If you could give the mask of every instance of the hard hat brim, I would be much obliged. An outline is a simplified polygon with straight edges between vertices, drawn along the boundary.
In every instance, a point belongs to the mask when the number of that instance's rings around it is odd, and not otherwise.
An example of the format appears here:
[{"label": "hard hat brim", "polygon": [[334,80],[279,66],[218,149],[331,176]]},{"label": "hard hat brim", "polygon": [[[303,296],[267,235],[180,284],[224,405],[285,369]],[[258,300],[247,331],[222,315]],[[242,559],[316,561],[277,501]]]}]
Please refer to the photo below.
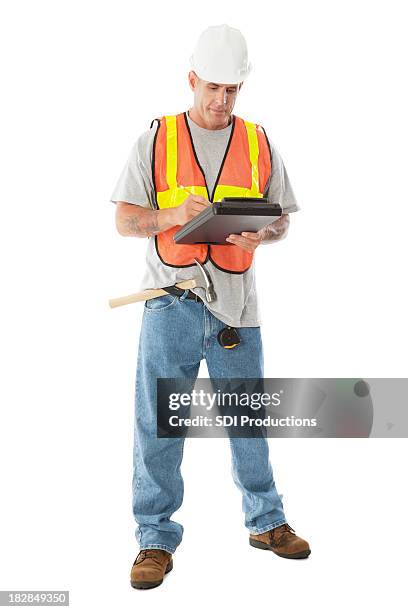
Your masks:
[{"label": "hard hat brim", "polygon": [[190,57],[190,64],[191,68],[197,75],[201,79],[210,82],[220,84],[227,84],[234,85],[244,81],[252,71],[252,65],[249,61],[246,70],[240,71],[240,74],[222,71],[217,69],[207,70],[205,67],[197,68],[194,63],[194,58],[192,54]]}]

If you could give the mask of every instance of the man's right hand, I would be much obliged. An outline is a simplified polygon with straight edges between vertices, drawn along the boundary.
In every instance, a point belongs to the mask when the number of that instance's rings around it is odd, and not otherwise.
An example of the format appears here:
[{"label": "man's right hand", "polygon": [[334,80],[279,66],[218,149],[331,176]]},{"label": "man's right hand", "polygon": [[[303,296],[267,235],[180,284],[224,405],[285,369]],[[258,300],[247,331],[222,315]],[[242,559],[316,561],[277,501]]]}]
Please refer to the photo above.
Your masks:
[{"label": "man's right hand", "polygon": [[158,210],[151,210],[146,206],[142,206],[121,201],[117,201],[116,218],[116,226],[119,233],[124,236],[151,237],[178,225],[183,225],[212,204],[202,196],[196,195],[191,195],[180,205],[173,208],[165,208]]},{"label": "man's right hand", "polygon": [[205,198],[198,195],[189,195],[183,203],[176,207],[171,209],[171,219],[174,225],[184,225],[189,221],[208,207],[213,205]]}]

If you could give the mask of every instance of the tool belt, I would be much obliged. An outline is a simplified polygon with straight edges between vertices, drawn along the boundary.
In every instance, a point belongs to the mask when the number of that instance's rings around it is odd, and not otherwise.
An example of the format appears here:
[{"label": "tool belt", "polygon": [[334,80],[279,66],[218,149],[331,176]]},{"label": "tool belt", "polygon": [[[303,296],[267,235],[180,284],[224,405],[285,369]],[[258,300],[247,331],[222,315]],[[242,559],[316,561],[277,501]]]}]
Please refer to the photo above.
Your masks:
[{"label": "tool belt", "polygon": [[[161,288],[168,293],[179,297],[183,295],[185,291],[185,290],[179,288],[174,285],[172,286]],[[188,299],[192,299],[196,301],[197,302],[202,302],[201,298],[193,292],[189,289],[186,298]]]}]

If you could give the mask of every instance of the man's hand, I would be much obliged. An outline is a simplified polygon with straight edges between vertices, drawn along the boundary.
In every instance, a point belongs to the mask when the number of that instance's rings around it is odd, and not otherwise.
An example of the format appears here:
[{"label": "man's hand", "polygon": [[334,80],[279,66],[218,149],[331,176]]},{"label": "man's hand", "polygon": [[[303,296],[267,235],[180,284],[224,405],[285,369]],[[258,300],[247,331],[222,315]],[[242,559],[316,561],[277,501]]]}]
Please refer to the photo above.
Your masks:
[{"label": "man's hand", "polygon": [[174,225],[183,225],[185,224],[208,207],[213,205],[205,198],[198,195],[189,195],[183,203],[176,207],[169,209],[171,212],[171,220]]},{"label": "man's hand", "polygon": [[226,241],[236,245],[240,247],[249,252],[254,252],[261,242],[260,232],[252,233],[254,232],[243,232],[239,235],[232,234],[227,237]]},{"label": "man's hand", "polygon": [[283,214],[277,220],[255,233],[251,232],[244,232],[240,235],[236,235],[232,234],[226,238],[227,241],[240,247],[249,252],[254,252],[257,247],[262,243],[269,243],[278,241],[285,237],[288,231],[289,225],[289,214]]},{"label": "man's hand", "polygon": [[167,208],[159,210],[151,210],[149,208],[120,201],[117,202],[116,215],[116,226],[120,235],[125,236],[151,237],[177,225],[183,225],[211,204],[208,200],[198,195],[190,195],[180,206],[173,208]]}]

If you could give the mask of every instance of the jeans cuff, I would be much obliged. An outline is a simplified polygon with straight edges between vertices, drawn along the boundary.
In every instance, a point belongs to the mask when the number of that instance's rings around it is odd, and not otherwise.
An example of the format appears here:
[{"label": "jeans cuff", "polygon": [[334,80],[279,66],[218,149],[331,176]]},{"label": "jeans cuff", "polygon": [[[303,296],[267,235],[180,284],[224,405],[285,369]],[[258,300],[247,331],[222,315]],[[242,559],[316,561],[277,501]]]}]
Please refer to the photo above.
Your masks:
[{"label": "jeans cuff", "polygon": [[172,548],[166,545],[158,544],[150,544],[152,545],[146,544],[148,545],[140,546],[140,552],[141,550],[154,549],[159,549],[164,550],[174,555],[175,549],[176,548]]},{"label": "jeans cuff", "polygon": [[287,523],[286,519],[282,519],[280,520],[261,528],[251,528],[250,530],[250,534],[254,535],[258,535],[266,532],[282,525]]}]

